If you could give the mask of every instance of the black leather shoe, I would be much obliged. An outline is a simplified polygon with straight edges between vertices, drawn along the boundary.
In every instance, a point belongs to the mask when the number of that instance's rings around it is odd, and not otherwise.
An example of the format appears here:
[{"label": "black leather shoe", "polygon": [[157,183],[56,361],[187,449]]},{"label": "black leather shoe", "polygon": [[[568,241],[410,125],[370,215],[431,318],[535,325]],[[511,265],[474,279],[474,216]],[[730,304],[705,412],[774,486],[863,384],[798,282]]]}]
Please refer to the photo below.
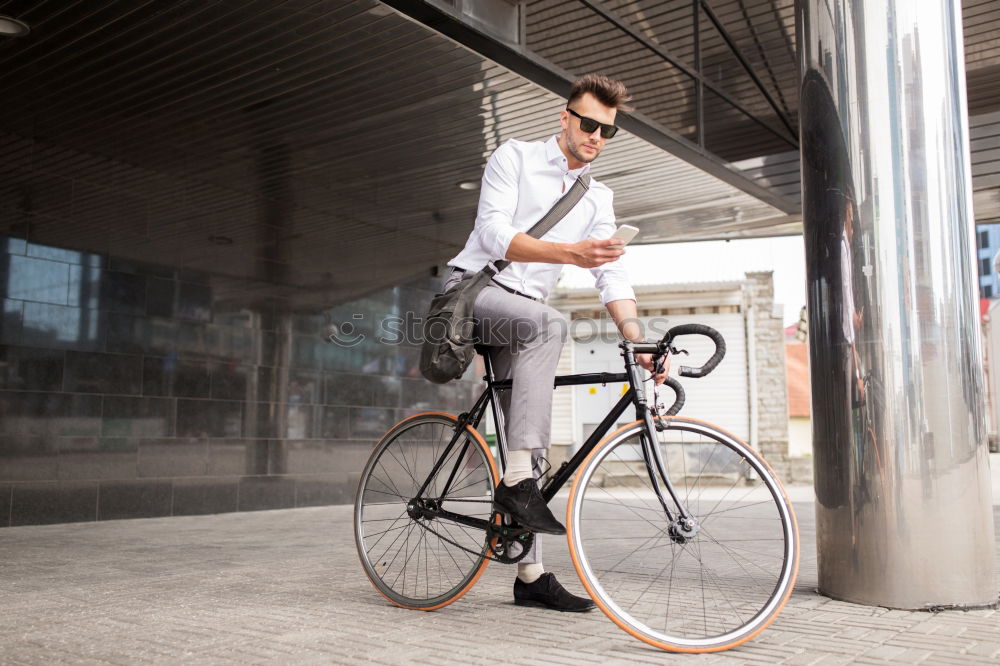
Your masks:
[{"label": "black leather shoe", "polygon": [[515,579],[514,588],[515,605],[536,606],[566,612],[584,612],[592,610],[595,606],[592,600],[588,598],[577,597],[566,590],[556,579],[552,573],[544,573],[534,583],[526,584],[519,579]]},{"label": "black leather shoe", "polygon": [[518,524],[534,532],[561,535],[566,533],[565,527],[557,521],[545,502],[534,479],[529,478],[523,480],[512,486],[508,487],[501,481],[494,494],[494,506],[498,511],[509,513]]}]

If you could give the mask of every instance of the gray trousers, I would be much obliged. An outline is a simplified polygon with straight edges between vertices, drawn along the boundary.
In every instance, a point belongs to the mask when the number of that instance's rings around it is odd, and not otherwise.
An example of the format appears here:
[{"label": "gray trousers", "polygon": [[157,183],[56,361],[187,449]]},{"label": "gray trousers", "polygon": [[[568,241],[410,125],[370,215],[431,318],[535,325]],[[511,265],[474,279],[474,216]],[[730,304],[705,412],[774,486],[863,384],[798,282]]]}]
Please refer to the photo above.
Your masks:
[{"label": "gray trousers", "polygon": [[[531,450],[536,461],[550,445],[553,381],[562,347],[568,333],[568,324],[564,315],[547,305],[507,291],[495,284],[490,284],[481,291],[475,303],[474,314],[478,322],[477,333],[481,343],[490,348],[490,361],[497,379],[513,378],[512,389],[502,393],[500,403],[504,418],[508,450]],[[536,535],[532,550],[521,562],[526,563],[542,562],[540,538]],[[462,273],[453,273],[445,283],[445,290],[463,278]],[[534,475],[539,476],[541,471],[536,463]],[[465,273],[470,278],[474,273]]]}]

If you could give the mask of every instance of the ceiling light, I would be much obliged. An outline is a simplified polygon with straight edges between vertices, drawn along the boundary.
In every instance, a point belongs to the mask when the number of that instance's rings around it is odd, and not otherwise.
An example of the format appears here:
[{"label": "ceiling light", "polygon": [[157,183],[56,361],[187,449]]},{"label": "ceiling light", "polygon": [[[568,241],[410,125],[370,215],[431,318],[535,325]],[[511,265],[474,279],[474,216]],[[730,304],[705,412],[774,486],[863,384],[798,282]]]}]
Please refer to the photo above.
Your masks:
[{"label": "ceiling light", "polygon": [[17,19],[6,16],[0,15],[0,37],[20,37],[26,35],[30,32],[29,26],[25,23]]},{"label": "ceiling light", "polygon": [[457,182],[457,187],[463,190],[470,191],[478,190],[480,187],[480,181],[463,181],[458,183]]}]

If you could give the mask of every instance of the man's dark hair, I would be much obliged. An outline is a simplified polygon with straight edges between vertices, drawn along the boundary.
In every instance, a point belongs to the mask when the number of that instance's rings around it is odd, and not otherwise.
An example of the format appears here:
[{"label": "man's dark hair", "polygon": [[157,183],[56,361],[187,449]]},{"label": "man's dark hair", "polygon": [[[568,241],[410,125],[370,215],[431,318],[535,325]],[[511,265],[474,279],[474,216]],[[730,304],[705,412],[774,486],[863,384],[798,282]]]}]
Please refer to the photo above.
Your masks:
[{"label": "man's dark hair", "polygon": [[567,102],[567,107],[586,93],[590,93],[603,105],[623,111],[629,111],[633,109],[626,104],[632,99],[627,90],[626,86],[620,81],[601,74],[588,74],[576,80],[573,84]]}]

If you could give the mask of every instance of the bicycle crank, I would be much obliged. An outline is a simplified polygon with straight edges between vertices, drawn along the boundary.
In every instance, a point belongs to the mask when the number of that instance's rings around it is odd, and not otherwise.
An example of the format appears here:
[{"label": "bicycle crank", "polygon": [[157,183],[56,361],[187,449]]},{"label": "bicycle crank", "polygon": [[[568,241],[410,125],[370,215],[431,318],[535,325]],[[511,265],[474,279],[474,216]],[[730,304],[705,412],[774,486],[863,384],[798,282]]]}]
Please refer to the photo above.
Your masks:
[{"label": "bicycle crank", "polygon": [[494,560],[507,564],[513,564],[521,561],[528,553],[532,547],[535,535],[531,532],[510,523],[507,515],[494,512],[491,522],[491,526],[487,534],[487,541]]}]

